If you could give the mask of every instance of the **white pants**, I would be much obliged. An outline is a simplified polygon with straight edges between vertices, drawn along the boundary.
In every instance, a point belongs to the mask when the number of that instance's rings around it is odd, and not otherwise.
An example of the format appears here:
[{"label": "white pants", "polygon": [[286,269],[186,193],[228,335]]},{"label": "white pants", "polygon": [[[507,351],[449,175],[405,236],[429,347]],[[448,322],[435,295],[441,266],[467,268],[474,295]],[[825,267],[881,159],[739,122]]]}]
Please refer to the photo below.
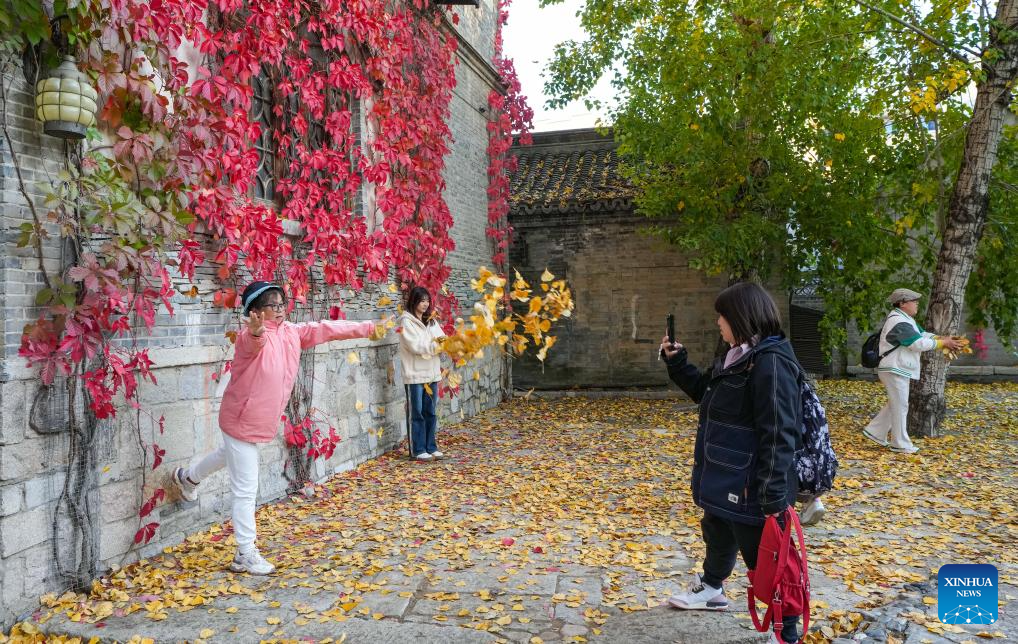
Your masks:
[{"label": "white pants", "polygon": [[255,514],[258,485],[259,458],[257,445],[237,439],[223,433],[224,445],[207,455],[184,473],[193,482],[198,483],[212,474],[226,467],[229,475],[232,498],[232,519],[237,547],[240,552],[248,552],[255,548],[256,534]]},{"label": "white pants", "polygon": [[913,446],[907,431],[907,419],[909,399],[909,378],[889,372],[878,372],[878,377],[887,390],[888,401],[880,411],[870,422],[866,427],[866,431],[877,439],[888,442],[890,446],[909,449]]}]

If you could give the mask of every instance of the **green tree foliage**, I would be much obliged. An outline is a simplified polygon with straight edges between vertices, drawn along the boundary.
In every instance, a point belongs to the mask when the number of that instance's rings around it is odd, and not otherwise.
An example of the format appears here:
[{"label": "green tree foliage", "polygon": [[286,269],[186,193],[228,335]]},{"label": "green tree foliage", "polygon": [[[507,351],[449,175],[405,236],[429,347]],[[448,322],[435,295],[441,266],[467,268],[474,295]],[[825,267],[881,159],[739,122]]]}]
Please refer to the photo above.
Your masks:
[{"label": "green tree foliage", "polygon": [[[874,326],[892,283],[928,291],[972,109],[974,82],[978,82],[992,14],[987,6],[962,0],[885,1],[814,0],[803,3],[780,0],[588,0],[579,12],[587,39],[560,43],[550,65],[548,87],[553,107],[585,96],[602,76],[609,74],[618,93],[609,113],[628,175],[638,189],[638,209],[655,220],[653,231],[695,256],[696,265],[707,273],[779,279],[787,288],[815,279],[828,308],[824,331],[830,346],[845,341],[845,321],[857,321],[863,329]],[[991,223],[979,250],[979,267],[969,284],[971,322],[994,325],[1003,336],[1014,336],[1018,314],[1018,260],[1013,250],[1018,234],[1015,130],[1002,148],[991,200]]]}]

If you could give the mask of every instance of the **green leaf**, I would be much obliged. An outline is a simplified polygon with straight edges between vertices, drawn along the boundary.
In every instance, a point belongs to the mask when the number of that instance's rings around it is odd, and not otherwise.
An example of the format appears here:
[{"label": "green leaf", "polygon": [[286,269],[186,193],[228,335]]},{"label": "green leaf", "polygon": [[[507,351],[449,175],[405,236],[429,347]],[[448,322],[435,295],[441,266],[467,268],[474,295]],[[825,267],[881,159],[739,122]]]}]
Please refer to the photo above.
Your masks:
[{"label": "green leaf", "polygon": [[54,297],[54,291],[49,288],[42,288],[36,295],[35,302],[37,306],[45,306],[51,303]]}]

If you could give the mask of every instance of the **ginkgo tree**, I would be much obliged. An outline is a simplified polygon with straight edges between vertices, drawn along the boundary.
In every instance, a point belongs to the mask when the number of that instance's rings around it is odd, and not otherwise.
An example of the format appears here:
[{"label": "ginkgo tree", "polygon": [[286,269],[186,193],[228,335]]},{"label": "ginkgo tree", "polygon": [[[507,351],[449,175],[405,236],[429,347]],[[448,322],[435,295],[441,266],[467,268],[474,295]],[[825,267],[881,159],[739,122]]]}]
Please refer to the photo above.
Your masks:
[{"label": "ginkgo tree", "polygon": [[[969,322],[993,325],[1005,342],[1014,337],[1018,303],[1013,291],[1018,267],[1005,249],[1018,221],[1013,204],[1015,157],[1013,88],[1018,43],[1015,0],[998,2],[872,0],[677,2],[669,0],[589,0],[578,13],[588,38],[559,44],[549,67],[548,89],[555,107],[586,95],[607,74],[618,92],[618,103],[606,106],[628,177],[637,189],[637,205],[658,235],[690,253],[692,265],[712,274],[777,281],[787,288],[816,283],[828,309],[822,327],[829,347],[844,345],[851,321],[863,329],[875,327],[890,286],[906,284],[932,294],[928,325],[939,333],[957,333],[965,300]],[[926,379],[916,394],[914,420],[925,434],[934,434],[942,416],[945,362],[939,354],[928,360]]]}]

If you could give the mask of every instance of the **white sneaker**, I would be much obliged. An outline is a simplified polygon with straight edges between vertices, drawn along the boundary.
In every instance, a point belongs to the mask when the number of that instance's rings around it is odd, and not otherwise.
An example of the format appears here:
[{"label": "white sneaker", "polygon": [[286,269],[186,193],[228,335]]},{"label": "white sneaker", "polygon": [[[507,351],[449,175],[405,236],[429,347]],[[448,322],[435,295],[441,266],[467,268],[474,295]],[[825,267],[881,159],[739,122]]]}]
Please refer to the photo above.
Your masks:
[{"label": "white sneaker", "polygon": [[430,456],[437,459],[437,458],[441,458],[444,456],[443,452],[436,450],[437,451],[431,453]]},{"label": "white sneaker", "polygon": [[256,575],[268,575],[275,571],[275,566],[263,558],[257,549],[245,553],[237,552],[234,559],[229,568],[232,572],[241,573],[245,572]]},{"label": "white sneaker", "polygon": [[868,429],[864,429],[862,433],[867,438],[879,445],[883,447],[887,447],[889,443],[885,440],[881,440],[869,432]]},{"label": "white sneaker", "polygon": [[667,603],[673,607],[685,610],[707,610],[722,611],[728,609],[728,601],[724,594],[723,588],[714,588],[702,583],[697,575],[695,584],[686,592],[668,598]]},{"label": "white sneaker", "polygon": [[819,498],[814,498],[803,510],[800,516],[802,526],[811,526],[817,524],[821,520],[824,515],[826,510],[822,502]]},{"label": "white sneaker", "polygon": [[184,474],[184,468],[177,467],[174,471],[171,476],[174,486],[182,499],[188,502],[193,502],[197,500],[197,488],[198,484],[192,483],[188,480]]},{"label": "white sneaker", "polygon": [[417,460],[424,461],[429,461],[433,459],[433,456],[430,454],[425,452],[420,454],[415,457]]},{"label": "white sneaker", "polygon": [[890,446],[891,451],[898,453],[907,454],[914,454],[919,452],[919,448],[914,446],[902,447]]}]

